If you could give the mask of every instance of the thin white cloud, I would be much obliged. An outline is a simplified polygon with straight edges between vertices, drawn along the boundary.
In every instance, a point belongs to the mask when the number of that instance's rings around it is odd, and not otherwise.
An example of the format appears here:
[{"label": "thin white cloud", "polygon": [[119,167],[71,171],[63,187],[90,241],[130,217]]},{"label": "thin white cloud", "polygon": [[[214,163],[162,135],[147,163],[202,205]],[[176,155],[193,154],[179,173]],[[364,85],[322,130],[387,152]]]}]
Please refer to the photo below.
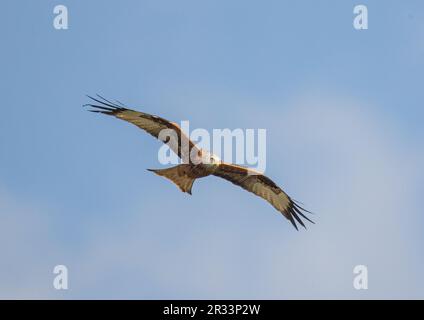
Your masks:
[{"label": "thin white cloud", "polygon": [[[3,285],[0,292],[3,297],[116,298],[388,298],[423,297],[423,280],[419,266],[422,261],[416,240],[418,229],[415,225],[418,211],[417,176],[423,177],[418,155],[391,137],[397,134],[396,127],[377,113],[373,107],[345,97],[334,97],[312,94],[290,102],[289,108],[277,111],[269,125],[268,174],[316,212],[316,225],[311,225],[307,231],[294,232],[286,221],[264,202],[218,179],[198,183],[192,197],[185,197],[172,188],[163,192],[167,198],[143,199],[142,204],[135,200],[132,212],[123,214],[120,222],[113,226],[99,222],[91,228],[91,234],[83,250],[75,253],[64,253],[51,245],[55,237],[46,215],[30,205],[22,205],[22,201],[9,201],[2,191],[1,244],[9,265],[1,267]],[[70,264],[71,289],[65,293],[51,292],[51,264],[68,254]],[[369,269],[369,291],[356,291],[352,285],[355,264],[366,264]],[[253,102],[250,115],[256,117],[260,112]],[[44,251],[50,251],[47,260],[43,256]]]}]

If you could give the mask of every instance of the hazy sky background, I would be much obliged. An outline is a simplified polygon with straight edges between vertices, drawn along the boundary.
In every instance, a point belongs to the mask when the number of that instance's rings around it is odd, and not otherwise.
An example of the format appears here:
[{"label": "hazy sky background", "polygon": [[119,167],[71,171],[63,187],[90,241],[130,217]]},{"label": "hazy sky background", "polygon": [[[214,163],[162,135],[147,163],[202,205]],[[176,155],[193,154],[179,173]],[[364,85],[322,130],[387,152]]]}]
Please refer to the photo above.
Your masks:
[{"label": "hazy sky background", "polygon": [[[424,5],[422,1],[70,1],[19,1],[2,1],[0,13],[0,83],[1,89],[0,144],[0,298],[241,298],[424,298],[423,251],[424,117]],[[190,120],[191,128],[267,128],[267,175],[316,214],[316,224],[298,232],[266,202],[218,178],[210,177],[195,182],[192,197],[182,193],[168,181],[145,170],[160,167],[156,156],[160,143],[127,123],[84,111],[81,106],[89,100],[84,95],[99,93],[125,102],[128,106],[175,121]],[[367,4],[369,12],[369,30],[359,32],[352,27],[354,5]],[[360,292],[353,288],[353,268],[360,263],[369,267],[369,290]],[[69,269],[69,291],[58,291],[53,288],[53,267],[64,263]],[[60,31],[53,29],[53,7],[59,3],[69,7],[69,29]]]}]

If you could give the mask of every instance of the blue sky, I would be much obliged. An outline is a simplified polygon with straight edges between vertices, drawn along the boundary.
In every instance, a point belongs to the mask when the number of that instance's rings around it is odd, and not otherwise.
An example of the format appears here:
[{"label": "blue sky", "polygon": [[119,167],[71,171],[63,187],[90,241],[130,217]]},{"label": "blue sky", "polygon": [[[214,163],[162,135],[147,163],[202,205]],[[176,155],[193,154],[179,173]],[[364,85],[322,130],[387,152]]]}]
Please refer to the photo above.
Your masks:
[{"label": "blue sky", "polygon": [[[175,1],[19,1],[2,1],[0,28],[2,43],[0,55],[2,97],[0,127],[0,298],[269,298],[276,299],[307,298],[424,298],[422,212],[424,146],[423,142],[424,6],[422,1]],[[156,157],[160,143],[126,123],[83,111],[86,95],[98,93],[122,101],[133,108],[175,121],[190,120],[191,128],[267,128],[267,175],[316,213],[316,223],[306,231],[297,232],[264,201],[212,176],[195,183],[192,197],[182,193],[170,183],[144,169],[161,167]],[[52,287],[54,265],[65,264],[69,270],[69,291],[57,291]],[[369,290],[357,291],[352,287],[354,265],[367,264],[369,272]],[[369,12],[369,30],[357,31],[352,26],[354,5],[367,4]],[[69,30],[53,29],[53,7],[59,4],[68,6]]]}]

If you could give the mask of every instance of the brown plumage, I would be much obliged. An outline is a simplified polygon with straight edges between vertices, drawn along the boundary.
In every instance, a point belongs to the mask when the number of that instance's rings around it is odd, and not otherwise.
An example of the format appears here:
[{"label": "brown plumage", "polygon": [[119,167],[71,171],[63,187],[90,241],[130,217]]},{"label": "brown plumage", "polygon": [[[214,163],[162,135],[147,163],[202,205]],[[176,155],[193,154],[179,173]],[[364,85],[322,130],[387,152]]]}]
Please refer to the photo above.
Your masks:
[{"label": "brown plumage", "polygon": [[[285,216],[293,225],[297,229],[296,221],[301,225],[306,228],[302,218],[314,223],[304,213],[311,213],[301,207],[270,179],[264,175],[253,170],[233,164],[229,164],[221,161],[215,156],[198,148],[182,131],[180,127],[176,124],[160,117],[132,110],[127,108],[120,102],[115,103],[98,96],[98,98],[88,97],[99,104],[90,104],[84,105],[96,108],[90,112],[96,112],[112,116],[131,123],[144,130],[165,143],[182,159],[184,163],[167,169],[147,169],[170,180],[178,186],[181,191],[191,194],[194,181],[198,178],[205,177],[209,175],[213,175],[224,179],[264,199]],[[164,139],[162,133],[164,129],[168,133],[168,139]],[[169,133],[173,133],[173,139],[169,138]]]}]

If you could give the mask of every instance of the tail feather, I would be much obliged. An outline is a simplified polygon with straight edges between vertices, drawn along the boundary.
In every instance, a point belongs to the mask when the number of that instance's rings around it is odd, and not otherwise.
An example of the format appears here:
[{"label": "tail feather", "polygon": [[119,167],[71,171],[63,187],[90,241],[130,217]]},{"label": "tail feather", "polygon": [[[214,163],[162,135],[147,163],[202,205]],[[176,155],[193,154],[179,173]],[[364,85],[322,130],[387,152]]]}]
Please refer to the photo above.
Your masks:
[{"label": "tail feather", "polygon": [[149,171],[153,172],[158,175],[166,178],[170,180],[179,187],[180,190],[187,193],[191,195],[192,193],[192,187],[194,182],[196,178],[193,178],[188,175],[189,171],[189,165],[185,164],[182,164],[177,166],[165,169],[146,169]]}]

